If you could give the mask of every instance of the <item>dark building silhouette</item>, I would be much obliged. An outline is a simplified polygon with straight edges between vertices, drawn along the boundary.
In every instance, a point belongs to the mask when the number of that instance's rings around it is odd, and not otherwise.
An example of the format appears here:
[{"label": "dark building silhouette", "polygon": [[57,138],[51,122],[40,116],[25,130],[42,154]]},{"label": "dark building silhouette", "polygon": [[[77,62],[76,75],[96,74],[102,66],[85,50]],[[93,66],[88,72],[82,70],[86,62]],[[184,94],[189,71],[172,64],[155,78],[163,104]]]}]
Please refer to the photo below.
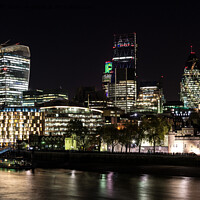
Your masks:
[{"label": "dark building silhouette", "polygon": [[83,106],[86,107],[94,108],[99,109],[103,109],[107,107],[111,107],[113,106],[112,102],[109,101],[105,94],[104,90],[96,90],[95,87],[79,87],[77,91],[74,98],[74,102],[78,103]]}]

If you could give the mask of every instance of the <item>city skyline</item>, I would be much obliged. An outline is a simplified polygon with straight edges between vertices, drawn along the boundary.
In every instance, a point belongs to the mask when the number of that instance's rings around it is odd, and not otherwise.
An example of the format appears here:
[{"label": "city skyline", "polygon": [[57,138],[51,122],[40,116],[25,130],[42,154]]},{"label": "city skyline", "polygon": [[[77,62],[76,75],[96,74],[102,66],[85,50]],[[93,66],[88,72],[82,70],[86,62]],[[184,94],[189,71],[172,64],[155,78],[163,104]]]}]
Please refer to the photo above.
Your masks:
[{"label": "city skyline", "polygon": [[[113,36],[115,33],[120,34],[137,32],[138,54],[138,59],[137,70],[138,80],[145,80],[150,81],[157,80],[164,75],[164,92],[166,100],[179,100],[180,85],[181,77],[183,73],[185,63],[190,52],[190,45],[192,44],[198,58],[200,51],[198,20],[199,19],[198,8],[198,4],[180,3],[182,4],[147,4],[137,3],[132,7],[125,3],[121,5],[115,4],[104,5],[99,3],[97,5],[87,2],[81,3],[64,3],[63,1],[39,3],[37,0],[35,3],[9,5],[1,7],[3,15],[9,12],[11,12],[2,23],[2,27],[5,27],[1,35],[1,44],[11,38],[10,44],[19,42],[30,47],[31,55],[31,67],[30,88],[34,89],[57,88],[61,87],[69,90],[69,94],[71,97],[79,86],[95,86],[101,90],[101,76],[104,69],[104,62],[112,59],[113,53]],[[12,19],[15,15],[15,20]]]}]

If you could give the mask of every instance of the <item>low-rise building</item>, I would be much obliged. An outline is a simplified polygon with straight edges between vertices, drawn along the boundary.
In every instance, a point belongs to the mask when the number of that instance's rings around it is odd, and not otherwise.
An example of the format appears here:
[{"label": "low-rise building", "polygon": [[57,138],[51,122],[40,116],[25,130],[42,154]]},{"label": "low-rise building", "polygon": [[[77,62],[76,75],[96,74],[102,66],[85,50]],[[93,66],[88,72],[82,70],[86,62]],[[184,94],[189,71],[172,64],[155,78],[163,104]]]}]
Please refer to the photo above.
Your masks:
[{"label": "low-rise building", "polygon": [[200,135],[195,134],[195,129],[193,128],[182,128],[182,130],[175,132],[170,132],[168,136],[168,145],[169,153],[194,153],[198,155],[200,155]]},{"label": "low-rise building", "polygon": [[54,135],[64,135],[66,134],[68,129],[67,127],[70,120],[74,120],[77,119],[81,121],[83,125],[84,126],[88,128],[88,132],[92,134],[96,132],[96,128],[100,126],[102,126],[103,120],[103,116],[102,118],[103,111],[95,109],[85,108],[87,107],[69,106],[46,106],[40,108],[43,113],[44,111],[45,121],[45,135],[53,136]]},{"label": "low-rise building", "polygon": [[35,108],[13,107],[14,108],[8,107],[10,108],[4,108],[0,110],[0,146],[7,146],[16,145],[17,141],[28,141],[30,135],[35,135],[35,134],[39,135],[43,135],[44,129],[44,115],[39,109]]}]

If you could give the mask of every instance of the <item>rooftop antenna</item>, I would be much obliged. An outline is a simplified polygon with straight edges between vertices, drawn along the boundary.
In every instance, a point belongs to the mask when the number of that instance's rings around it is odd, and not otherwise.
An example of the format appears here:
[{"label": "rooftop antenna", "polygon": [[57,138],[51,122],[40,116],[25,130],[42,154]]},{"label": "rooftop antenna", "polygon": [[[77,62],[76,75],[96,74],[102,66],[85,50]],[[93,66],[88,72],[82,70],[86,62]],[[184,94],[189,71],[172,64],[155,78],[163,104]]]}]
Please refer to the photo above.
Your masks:
[{"label": "rooftop antenna", "polygon": [[10,43],[10,39],[5,42],[1,44],[0,45],[2,46],[6,46],[9,41]]},{"label": "rooftop antenna", "polygon": [[89,107],[89,93],[88,95],[88,109]]},{"label": "rooftop antenna", "polygon": [[192,44],[190,47],[191,49],[190,53],[193,54],[195,54],[195,51],[194,53],[192,48],[193,48]]}]

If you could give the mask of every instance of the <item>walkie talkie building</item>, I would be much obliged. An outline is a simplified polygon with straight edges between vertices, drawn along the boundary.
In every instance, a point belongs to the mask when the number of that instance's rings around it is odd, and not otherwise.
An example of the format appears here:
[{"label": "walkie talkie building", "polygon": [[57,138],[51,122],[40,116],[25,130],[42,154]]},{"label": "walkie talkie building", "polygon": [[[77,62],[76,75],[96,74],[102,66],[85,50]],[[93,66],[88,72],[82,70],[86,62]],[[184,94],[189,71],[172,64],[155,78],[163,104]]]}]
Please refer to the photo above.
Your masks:
[{"label": "walkie talkie building", "polygon": [[30,67],[30,51],[28,46],[20,45],[15,44],[17,45],[5,46],[0,46],[0,105],[11,106],[9,107],[17,106],[21,106],[22,104],[22,92],[28,90],[29,83]]}]

